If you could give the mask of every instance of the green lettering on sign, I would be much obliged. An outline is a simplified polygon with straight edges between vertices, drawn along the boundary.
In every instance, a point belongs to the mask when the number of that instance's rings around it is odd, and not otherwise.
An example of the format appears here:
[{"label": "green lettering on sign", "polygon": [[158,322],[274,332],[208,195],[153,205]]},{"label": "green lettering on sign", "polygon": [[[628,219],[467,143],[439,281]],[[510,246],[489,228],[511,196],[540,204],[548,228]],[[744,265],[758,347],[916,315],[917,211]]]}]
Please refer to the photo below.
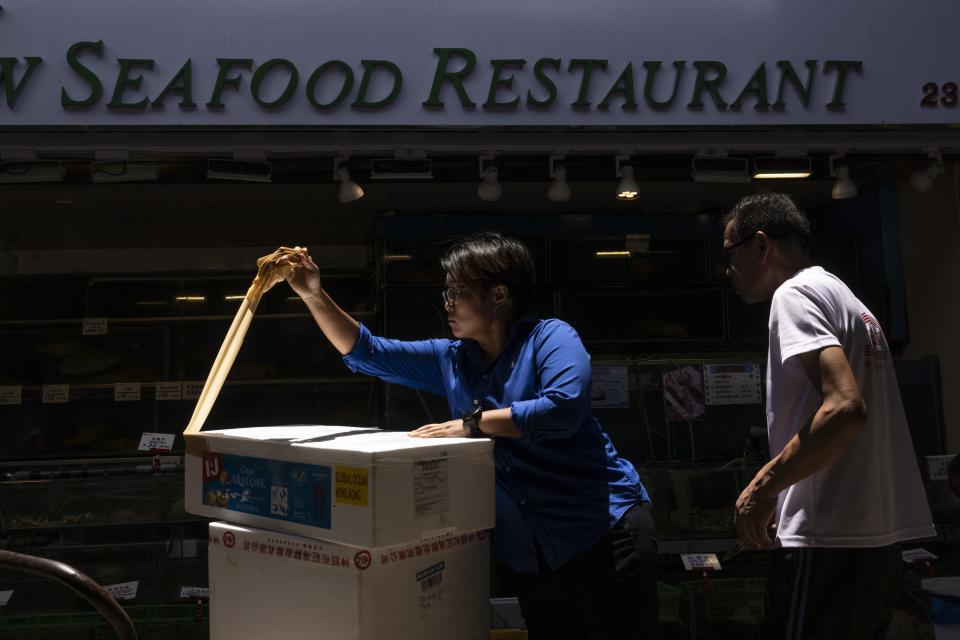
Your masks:
[{"label": "green lettering on sign", "polygon": [[545,67],[553,67],[558,73],[561,68],[561,60],[554,58],[543,58],[536,61],[534,65],[534,76],[541,86],[547,90],[547,96],[544,100],[536,98],[531,91],[527,91],[527,106],[532,108],[545,109],[549,108],[555,102],[557,95],[557,88],[555,83],[545,72]]},{"label": "green lettering on sign", "polygon": [[65,88],[61,88],[61,107],[66,108],[82,108],[92,106],[100,100],[103,94],[103,87],[101,82],[94,72],[79,62],[79,52],[89,49],[102,58],[103,52],[103,40],[94,42],[77,42],[70,47],[66,55],[68,66],[90,86],[90,93],[86,99],[80,100],[75,100],[68,95]]},{"label": "green lettering on sign", "polygon": [[106,106],[111,109],[121,109],[142,110],[146,108],[149,103],[149,99],[145,97],[136,103],[127,103],[123,101],[123,94],[128,89],[139,90],[143,78],[142,74],[130,78],[130,71],[136,67],[142,67],[152,71],[156,62],[151,59],[118,59],[120,68],[111,101]]},{"label": "green lettering on sign", "polygon": [[[351,104],[351,108],[362,109],[376,109],[385,107],[394,101],[401,91],[403,80],[402,72],[396,64],[387,60],[360,60],[364,67],[364,71],[356,100]],[[388,95],[383,99],[376,101],[368,100],[367,95],[371,79],[377,69],[382,69],[392,75],[393,85]]]},{"label": "green lettering on sign", "polygon": [[179,105],[181,109],[193,109],[197,105],[193,102],[192,95],[192,63],[191,58],[187,60],[155,100],[151,103],[154,108],[160,109],[164,107],[164,101],[169,94],[181,94],[181,99]]},{"label": "green lettering on sign", "polygon": [[[719,91],[719,85],[723,83],[727,72],[726,66],[718,61],[694,61],[693,66],[698,70],[692,100],[686,107],[691,110],[703,110],[704,106],[702,95],[704,90],[709,93],[717,110],[725,110],[727,106]],[[713,71],[712,77],[707,76]]]},{"label": "green lettering on sign", "polygon": [[215,110],[223,109],[222,95],[223,91],[226,87],[239,91],[243,77],[239,75],[229,76],[230,70],[235,66],[241,67],[250,70],[253,65],[253,59],[218,58],[219,70],[218,75],[212,95],[211,99],[206,105],[208,109]]},{"label": "green lettering on sign", "polygon": [[[288,60],[278,58],[269,60],[258,67],[251,81],[251,94],[257,104],[264,108],[278,108],[290,100],[296,91],[299,79],[298,71],[294,64]],[[264,100],[259,92],[265,77],[276,67],[285,67],[289,75],[287,84],[280,96],[274,100],[270,101]]]},{"label": "green lettering on sign", "polygon": [[[428,100],[424,101],[422,106],[433,109],[442,109],[444,104],[440,99],[440,92],[445,81],[449,83],[454,87],[463,109],[472,109],[476,106],[467,93],[463,85],[463,81],[474,69],[476,65],[476,56],[470,49],[456,48],[435,48],[434,51],[438,57],[437,65]],[[452,56],[462,57],[465,61],[463,67],[457,71],[447,71],[447,67]]]},{"label": "green lettering on sign", "polygon": [[19,82],[15,82],[14,73],[14,69],[19,63],[18,58],[12,57],[4,57],[0,59],[0,78],[2,80],[6,101],[8,108],[13,109],[26,86],[37,67],[42,63],[42,58],[38,57],[26,57],[27,68]]},{"label": "green lettering on sign", "polygon": [[669,109],[672,105],[676,97],[679,86],[685,67],[685,61],[674,61],[673,65],[675,72],[673,88],[669,98],[662,101],[657,100],[653,94],[654,88],[656,81],[657,75],[662,65],[662,61],[645,61],[644,66],[646,73],[646,78],[644,88],[644,101],[647,106],[657,111],[664,111]]},{"label": "green lettering on sign", "polygon": [[[339,60],[332,60],[322,64],[311,74],[306,86],[307,96],[312,106],[320,110],[332,109],[339,105],[347,96],[352,89],[354,82],[354,74],[352,69],[346,62]],[[326,103],[319,102],[316,97],[316,89],[322,75],[328,70],[334,68],[338,68],[344,73],[344,82],[340,91],[333,101]]]}]

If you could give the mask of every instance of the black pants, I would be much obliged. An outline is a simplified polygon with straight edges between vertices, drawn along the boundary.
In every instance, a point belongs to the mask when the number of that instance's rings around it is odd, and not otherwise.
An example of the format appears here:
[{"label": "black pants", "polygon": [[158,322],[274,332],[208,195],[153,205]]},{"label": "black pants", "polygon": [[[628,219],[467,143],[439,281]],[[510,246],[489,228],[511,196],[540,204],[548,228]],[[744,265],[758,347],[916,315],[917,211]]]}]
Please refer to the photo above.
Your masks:
[{"label": "black pants", "polygon": [[774,551],[767,584],[765,618],[760,637],[765,640],[872,640],[884,637],[893,615],[899,590],[903,562],[899,545],[876,548],[800,548],[778,549]]},{"label": "black pants", "polygon": [[643,503],[630,508],[604,539],[569,563],[555,571],[536,576],[516,574],[519,604],[527,625],[530,640],[656,640],[660,638],[657,591],[657,541],[655,527],[649,503]]}]

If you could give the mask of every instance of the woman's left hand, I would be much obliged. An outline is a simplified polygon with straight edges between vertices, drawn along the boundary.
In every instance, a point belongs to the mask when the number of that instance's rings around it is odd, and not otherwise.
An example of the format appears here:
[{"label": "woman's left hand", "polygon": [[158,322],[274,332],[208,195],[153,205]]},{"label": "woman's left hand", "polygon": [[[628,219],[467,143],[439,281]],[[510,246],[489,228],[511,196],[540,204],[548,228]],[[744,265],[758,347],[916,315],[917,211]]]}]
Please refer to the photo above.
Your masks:
[{"label": "woman's left hand", "polygon": [[408,433],[409,437],[427,438],[442,437],[455,438],[468,438],[470,435],[469,429],[465,427],[461,419],[457,419],[441,423],[425,425]]}]

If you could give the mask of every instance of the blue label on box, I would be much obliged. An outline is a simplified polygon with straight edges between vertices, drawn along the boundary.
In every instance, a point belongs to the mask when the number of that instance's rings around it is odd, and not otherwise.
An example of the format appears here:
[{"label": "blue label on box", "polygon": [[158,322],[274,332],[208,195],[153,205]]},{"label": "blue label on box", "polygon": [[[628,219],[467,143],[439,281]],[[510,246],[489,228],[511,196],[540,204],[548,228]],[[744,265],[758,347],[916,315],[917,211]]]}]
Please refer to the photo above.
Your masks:
[{"label": "blue label on box", "polygon": [[202,504],[240,512],[329,529],[331,525],[331,467],[305,464],[208,452],[202,460],[203,469]]}]

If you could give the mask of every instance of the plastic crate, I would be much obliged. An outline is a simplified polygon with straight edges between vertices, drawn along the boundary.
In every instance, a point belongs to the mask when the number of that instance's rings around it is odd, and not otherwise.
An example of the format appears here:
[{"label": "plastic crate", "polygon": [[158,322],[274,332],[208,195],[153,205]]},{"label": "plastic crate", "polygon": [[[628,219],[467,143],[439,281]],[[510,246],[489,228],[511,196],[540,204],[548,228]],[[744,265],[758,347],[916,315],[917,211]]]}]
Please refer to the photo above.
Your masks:
[{"label": "plastic crate", "polygon": [[704,593],[701,582],[683,582],[690,604],[691,621],[698,619],[710,622],[731,622],[750,625],[759,625],[763,620],[766,578],[713,578],[710,582],[710,590]]},{"label": "plastic crate", "polygon": [[[117,635],[101,615],[95,612],[54,612],[30,615],[8,616],[0,618],[0,640],[114,640]],[[133,605],[124,607],[136,627],[138,640],[206,640],[209,636],[209,610],[205,604],[202,609],[200,619],[196,619],[196,604],[177,604],[173,605]]]}]

